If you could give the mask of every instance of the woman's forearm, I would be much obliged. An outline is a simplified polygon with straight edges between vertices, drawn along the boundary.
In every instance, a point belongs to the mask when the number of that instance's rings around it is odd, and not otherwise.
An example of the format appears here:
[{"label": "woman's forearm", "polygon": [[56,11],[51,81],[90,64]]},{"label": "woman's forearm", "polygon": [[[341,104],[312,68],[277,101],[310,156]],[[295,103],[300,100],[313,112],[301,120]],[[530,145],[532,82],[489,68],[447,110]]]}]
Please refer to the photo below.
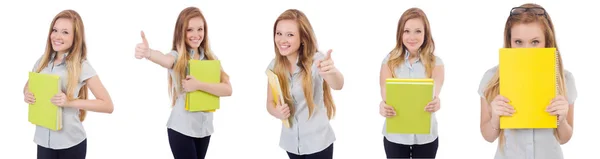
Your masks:
[{"label": "woman's forearm", "polygon": [[344,78],[341,72],[337,71],[333,74],[329,75],[323,77],[324,79],[329,85],[332,89],[336,90],[340,90],[343,88],[344,82]]},{"label": "woman's forearm", "polygon": [[200,90],[214,95],[222,97],[227,96],[231,96],[232,92],[232,86],[226,83],[220,83],[216,84],[210,83],[200,83],[199,86],[198,90]]},{"label": "woman's forearm", "polygon": [[480,127],[482,135],[486,141],[490,142],[490,143],[495,141],[498,137],[500,132],[499,127],[499,117],[491,117],[491,119],[482,123]]},{"label": "woman's forearm", "polygon": [[77,99],[79,100],[70,101],[68,105],[71,107],[85,110],[97,112],[108,113],[112,113],[114,109],[113,103],[97,99],[93,100],[81,100]]},{"label": "woman's forearm", "polygon": [[568,120],[564,120],[558,125],[557,130],[559,141],[560,144],[564,144],[568,142],[571,139],[573,132],[572,126],[566,121]]}]

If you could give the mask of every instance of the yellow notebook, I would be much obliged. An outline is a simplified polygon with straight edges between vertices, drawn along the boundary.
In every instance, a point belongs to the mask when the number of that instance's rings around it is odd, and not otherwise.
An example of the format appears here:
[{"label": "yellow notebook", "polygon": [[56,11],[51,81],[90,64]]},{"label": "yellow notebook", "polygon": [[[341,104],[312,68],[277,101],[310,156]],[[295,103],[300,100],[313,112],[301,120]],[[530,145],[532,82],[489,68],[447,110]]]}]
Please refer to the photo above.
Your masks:
[{"label": "yellow notebook", "polygon": [[38,73],[34,72],[29,72],[28,88],[31,93],[34,94],[35,99],[36,99],[34,104],[29,104],[28,109],[28,121],[35,125],[47,128],[51,130],[57,131],[62,129],[62,108],[55,105],[51,103],[51,98],[59,93],[59,76],[55,75]]},{"label": "yellow notebook", "polygon": [[[280,85],[278,76],[273,72],[269,70],[266,71],[266,72],[268,79],[268,83],[272,93],[274,102],[275,102],[275,106],[280,103],[283,104],[285,103],[282,93],[281,87]],[[285,127],[290,128],[290,124],[289,120],[285,119],[281,121],[283,123]]]},{"label": "yellow notebook", "polygon": [[516,112],[511,116],[502,116],[500,119],[500,129],[507,129],[548,128],[557,128],[557,117],[549,114],[545,110],[557,93],[557,56],[555,48],[501,48],[499,52],[499,75],[500,79],[499,84],[500,94],[510,100],[509,104],[513,106]]},{"label": "yellow notebook", "polygon": [[[195,60],[191,59],[193,60],[189,60],[188,67],[189,74],[198,80],[202,82],[209,83],[221,83],[221,68],[219,60]],[[220,97],[203,91],[197,90],[199,91],[190,92],[186,93],[186,97],[185,108],[187,111],[194,112],[202,111],[207,112],[214,112],[215,110],[220,108]]]},{"label": "yellow notebook", "polygon": [[430,134],[431,122],[431,113],[426,111],[425,108],[429,102],[431,102],[434,96],[434,83],[433,79],[406,79],[390,78],[386,80],[386,104],[393,107],[396,112],[396,116],[386,118],[386,133],[403,134]]}]

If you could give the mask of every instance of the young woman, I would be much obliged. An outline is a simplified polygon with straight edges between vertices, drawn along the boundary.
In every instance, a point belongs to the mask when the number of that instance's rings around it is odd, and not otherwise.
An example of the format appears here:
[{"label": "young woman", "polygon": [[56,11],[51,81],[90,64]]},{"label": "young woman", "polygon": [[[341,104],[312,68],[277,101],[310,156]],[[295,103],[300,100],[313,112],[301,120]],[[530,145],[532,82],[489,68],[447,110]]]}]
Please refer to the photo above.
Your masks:
[{"label": "young woman", "polygon": [[267,110],[273,116],[279,119],[288,119],[291,124],[291,128],[282,127],[279,146],[286,150],[290,159],[331,159],[333,155],[333,144],[335,136],[329,121],[335,114],[335,107],[332,97],[330,87],[336,90],[341,90],[344,83],[343,75],[336,68],[331,57],[331,49],[326,55],[318,51],[317,43],[312,27],[305,14],[299,10],[289,9],[282,13],[277,19],[274,26],[274,41],[275,57],[268,66],[268,70],[273,71],[279,78],[284,98],[285,104],[279,104],[275,106],[271,93],[271,88],[267,92]]},{"label": "young woman", "polygon": [[[510,116],[514,111],[513,107],[508,104],[509,99],[499,95],[499,78],[498,67],[496,66],[486,71],[481,81],[478,92],[480,96],[481,106],[481,123],[480,127],[482,135],[486,141],[491,142],[499,138],[499,143],[495,158],[498,159],[519,159],[523,158],[548,159],[562,159],[563,157],[560,145],[568,142],[572,136],[573,130],[573,108],[574,102],[577,96],[573,75],[563,68],[562,61],[559,53],[559,91],[558,89],[559,96],[550,101],[546,111],[551,114],[558,116],[558,128],[554,129],[499,129],[499,120],[500,116]],[[504,48],[557,48],[553,25],[549,15],[542,7],[536,4],[526,4],[512,9],[505,26],[504,44]]]},{"label": "young woman", "polygon": [[435,94],[433,100],[426,106],[424,111],[432,113],[431,126],[431,134],[387,134],[384,123],[383,133],[384,137],[383,141],[387,158],[435,158],[438,147],[437,123],[435,114],[440,108],[440,100],[438,96],[444,81],[444,66],[442,60],[438,57],[434,55],[434,42],[431,35],[431,29],[426,15],[421,9],[415,8],[410,8],[404,12],[399,21],[397,31],[396,46],[385,58],[381,67],[380,74],[380,83],[382,100],[380,104],[380,114],[386,118],[395,116],[396,113],[393,107],[386,104],[386,97],[385,82],[387,78],[433,78],[435,85]]},{"label": "young woman", "polygon": [[[109,113],[113,113],[113,103],[108,93],[97,74],[87,59],[87,51],[84,33],[84,26],[81,18],[79,14],[72,10],[64,10],[55,16],[50,26],[45,52],[35,64],[32,70],[34,72],[58,75],[60,78],[60,93],[56,94],[51,100],[52,103],[62,108],[63,128],[57,132],[40,126],[36,126],[34,141],[38,145],[37,154],[37,159],[85,159],[87,148],[87,138],[82,123],[85,117],[87,111]],[[35,95],[29,92],[27,83],[23,91],[25,102],[31,104],[36,102]],[[92,100],[88,100],[88,87],[96,99]]]},{"label": "young woman", "polygon": [[206,154],[213,129],[213,112],[190,112],[185,110],[185,93],[200,90],[221,97],[232,95],[232,89],[228,76],[221,67],[221,83],[215,84],[201,82],[190,76],[186,76],[187,68],[187,64],[190,59],[203,60],[217,60],[216,55],[211,51],[208,38],[206,21],[203,15],[199,9],[195,7],[189,7],[181,11],[176,22],[172,47],[172,51],[166,55],[156,50],[150,49],[147,41],[143,32],[141,34],[143,42],[137,45],[135,55],[137,59],[145,58],[169,70],[169,85],[173,108],[169,119],[167,125],[168,136],[171,150],[175,159],[203,159]]}]

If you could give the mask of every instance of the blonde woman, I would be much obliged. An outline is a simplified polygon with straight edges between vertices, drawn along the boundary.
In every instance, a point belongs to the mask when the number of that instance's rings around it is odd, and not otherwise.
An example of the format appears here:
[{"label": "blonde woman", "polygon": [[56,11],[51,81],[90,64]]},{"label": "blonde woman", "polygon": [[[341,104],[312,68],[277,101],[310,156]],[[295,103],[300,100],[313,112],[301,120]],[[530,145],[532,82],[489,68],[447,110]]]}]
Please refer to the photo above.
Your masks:
[{"label": "blonde woman", "polygon": [[[44,54],[40,58],[35,64],[32,70],[34,72],[58,75],[60,78],[60,92],[50,100],[53,104],[63,108],[62,110],[63,128],[57,132],[40,126],[36,126],[34,141],[38,146],[37,151],[37,159],[83,159],[86,157],[87,145],[87,136],[82,124],[87,111],[107,113],[112,113],[114,108],[112,101],[107,91],[103,85],[99,77],[87,59],[87,50],[85,41],[83,21],[78,13],[72,10],[64,10],[57,14],[51,22],[49,33]],[[36,103],[35,94],[30,93],[27,83],[23,91],[25,103],[31,104]],[[88,99],[88,87],[96,99]]]},{"label": "blonde woman", "polygon": [[181,11],[175,25],[174,36],[172,46],[172,51],[168,54],[164,54],[156,50],[150,49],[147,41],[143,32],[142,37],[143,43],[137,44],[135,55],[138,59],[144,58],[167,69],[169,73],[169,85],[173,108],[167,124],[168,136],[171,150],[175,159],[203,159],[205,157],[213,130],[213,112],[190,112],[185,110],[185,93],[200,90],[220,97],[231,96],[232,90],[228,75],[221,69],[221,83],[216,84],[200,82],[193,77],[186,75],[187,69],[187,64],[190,59],[201,60],[217,60],[217,58],[210,48],[206,21],[201,11],[195,7],[188,7]]},{"label": "blonde woman", "polygon": [[267,110],[273,116],[279,119],[289,119],[291,125],[290,129],[282,126],[279,146],[286,151],[290,159],[331,159],[333,155],[333,143],[336,137],[328,121],[335,115],[335,108],[330,89],[341,90],[344,83],[343,75],[336,68],[331,57],[331,50],[325,54],[318,52],[316,39],[311,25],[304,13],[295,9],[289,9],[282,13],[277,19],[273,27],[275,56],[267,68],[278,75],[283,93],[285,104],[276,106],[271,94],[271,88],[267,92]]},{"label": "blonde woman", "polygon": [[437,120],[434,113],[440,109],[440,103],[439,94],[444,81],[444,66],[442,60],[434,54],[435,45],[431,33],[431,28],[426,15],[420,8],[410,8],[403,13],[399,21],[397,31],[396,46],[385,58],[381,67],[380,74],[380,83],[382,100],[380,104],[380,114],[386,118],[395,116],[396,112],[393,107],[386,104],[386,96],[385,81],[389,78],[432,78],[435,84],[434,99],[423,110],[431,113],[431,134],[392,134],[386,132],[386,126],[383,127],[384,142],[384,146],[387,158],[435,158],[438,147]]},{"label": "blonde woman", "polygon": [[[497,159],[562,159],[563,155],[560,145],[568,142],[572,136],[573,130],[573,112],[574,102],[577,96],[573,74],[563,68],[562,61],[559,53],[559,95],[550,102],[546,110],[549,114],[558,116],[558,128],[554,129],[499,129],[499,120],[500,116],[509,116],[515,112],[513,107],[507,103],[511,100],[499,95],[499,78],[498,67],[496,66],[486,71],[481,81],[478,92],[480,96],[481,106],[481,122],[480,129],[485,140],[489,142],[494,142],[498,137],[499,143],[495,157]],[[505,26],[504,45],[505,48],[558,48],[554,31],[554,27],[548,13],[540,6],[536,4],[524,4],[519,7],[515,7],[511,11]]]}]

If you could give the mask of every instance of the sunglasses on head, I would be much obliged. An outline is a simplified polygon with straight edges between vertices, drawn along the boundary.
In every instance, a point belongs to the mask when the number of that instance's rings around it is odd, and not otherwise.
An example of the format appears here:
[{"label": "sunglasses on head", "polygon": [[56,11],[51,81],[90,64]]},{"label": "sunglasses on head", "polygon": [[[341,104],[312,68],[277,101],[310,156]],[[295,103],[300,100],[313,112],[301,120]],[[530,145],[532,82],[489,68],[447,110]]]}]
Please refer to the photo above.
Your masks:
[{"label": "sunglasses on head", "polygon": [[539,16],[543,16],[546,17],[546,12],[544,8],[538,7],[527,8],[523,7],[514,7],[513,9],[512,7],[510,14],[511,16],[515,15],[519,15],[524,13],[529,12]]}]

